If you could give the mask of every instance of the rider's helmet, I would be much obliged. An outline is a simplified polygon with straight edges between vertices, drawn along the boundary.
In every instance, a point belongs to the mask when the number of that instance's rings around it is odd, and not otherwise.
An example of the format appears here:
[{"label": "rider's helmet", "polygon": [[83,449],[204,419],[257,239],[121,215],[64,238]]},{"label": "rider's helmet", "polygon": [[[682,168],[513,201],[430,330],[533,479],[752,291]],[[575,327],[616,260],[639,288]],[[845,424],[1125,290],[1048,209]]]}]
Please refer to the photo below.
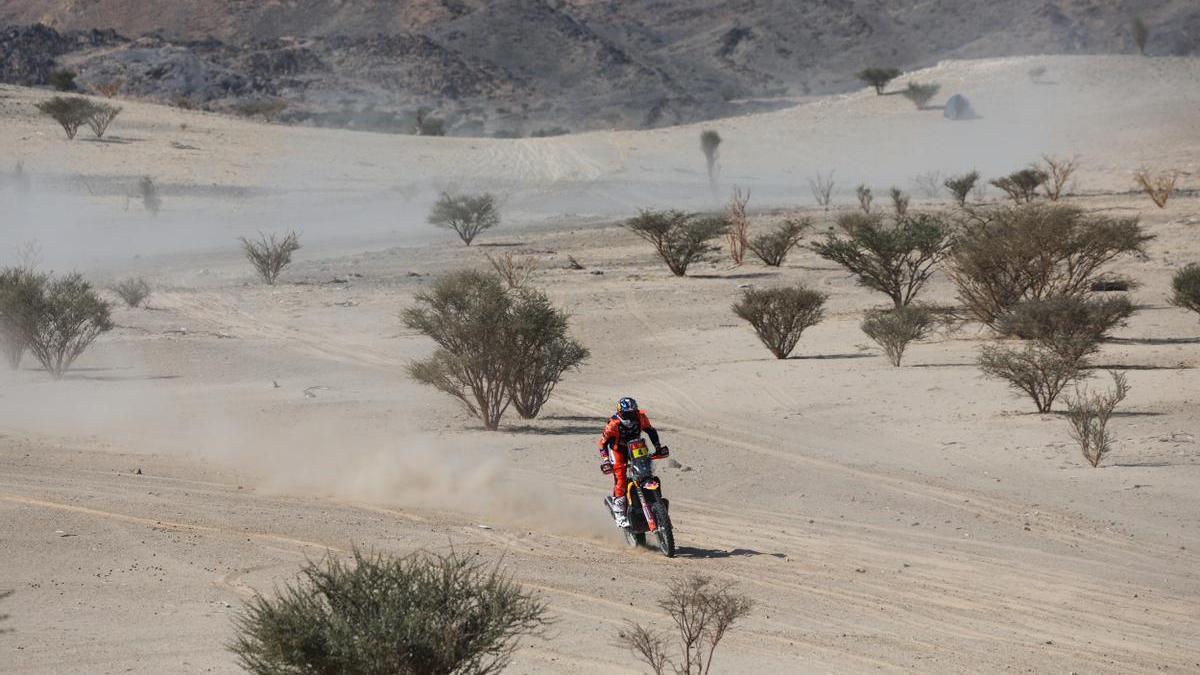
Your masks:
[{"label": "rider's helmet", "polygon": [[621,425],[627,428],[631,428],[637,424],[639,419],[639,408],[636,400],[631,397],[623,397],[618,400],[618,415]]}]

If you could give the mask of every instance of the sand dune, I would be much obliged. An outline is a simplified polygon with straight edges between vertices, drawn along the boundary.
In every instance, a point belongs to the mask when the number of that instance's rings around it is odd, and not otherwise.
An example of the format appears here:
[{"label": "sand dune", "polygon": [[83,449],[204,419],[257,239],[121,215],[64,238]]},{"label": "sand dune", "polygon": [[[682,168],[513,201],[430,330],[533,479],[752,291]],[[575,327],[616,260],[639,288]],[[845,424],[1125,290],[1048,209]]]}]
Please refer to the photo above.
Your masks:
[{"label": "sand dune", "polygon": [[[0,586],[17,592],[0,606],[14,632],[0,636],[3,670],[16,673],[239,672],[224,646],[241,600],[289,580],[303,560],[362,547],[392,552],[452,546],[506,561],[521,581],[543,593],[558,621],[552,639],[531,641],[519,654],[513,672],[642,672],[610,642],[623,619],[664,623],[652,601],[665,579],[695,570],[735,584],[758,604],[717,656],[720,672],[1190,672],[1200,670],[1200,470],[1196,318],[1165,303],[1170,273],[1200,256],[1200,200],[1186,191],[1160,211],[1130,189],[1129,172],[1144,164],[1186,171],[1183,188],[1196,189],[1200,69],[1193,60],[1059,57],[947,63],[910,76],[970,97],[982,118],[954,123],[896,97],[862,92],[767,115],[721,120],[721,186],[749,186],[758,209],[810,207],[806,176],[833,168],[838,185],[904,186],[921,171],[1008,171],[1048,153],[1082,156],[1075,202],[1085,208],[1139,216],[1156,237],[1145,260],[1124,261],[1118,269],[1143,283],[1132,295],[1140,310],[1097,359],[1128,371],[1133,390],[1114,424],[1119,446],[1102,470],[1085,466],[1058,415],[1040,415],[971,365],[986,336],[971,330],[914,346],[903,369],[891,368],[857,328],[862,311],[883,300],[809,252],[778,270],[705,263],[688,279],[671,278],[644,244],[612,223],[640,206],[711,206],[696,127],[525,140],[430,139],[262,125],[129,102],[108,142],[66,141],[28,106],[45,92],[0,87],[0,168],[19,156],[34,176],[33,193],[0,192],[0,255],[35,237],[50,268],[78,267],[100,283],[136,272],[157,288],[148,310],[116,310],[117,324],[61,383],[30,367],[0,377]],[[403,365],[431,348],[396,317],[434,273],[485,263],[486,246],[467,249],[422,222],[436,189],[455,185],[503,190],[507,221],[481,241],[543,258],[535,283],[571,312],[574,330],[594,353],[589,366],[565,379],[542,418],[487,434],[449,400],[406,380]],[[599,503],[607,484],[596,467],[593,441],[615,398],[625,393],[640,399],[687,470],[664,472],[682,551],[676,560],[625,549]],[[775,361],[727,309],[742,287],[797,280],[830,293],[828,318],[805,334],[794,359]],[[237,234],[302,227],[306,245],[278,288],[255,284],[235,247]],[[154,220],[124,194],[141,174],[162,185],[165,210]],[[939,276],[928,297],[950,302],[953,289]],[[1041,85],[1025,74],[1037,63],[1048,67]],[[568,254],[588,269],[565,269]]]}]

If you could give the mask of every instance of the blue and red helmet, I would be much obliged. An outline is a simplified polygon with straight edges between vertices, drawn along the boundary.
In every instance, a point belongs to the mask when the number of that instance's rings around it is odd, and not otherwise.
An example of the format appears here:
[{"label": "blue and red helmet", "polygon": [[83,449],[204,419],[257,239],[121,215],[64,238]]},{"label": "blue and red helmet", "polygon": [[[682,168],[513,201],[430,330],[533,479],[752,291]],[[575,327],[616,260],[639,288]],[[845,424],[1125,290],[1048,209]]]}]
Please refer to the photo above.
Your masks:
[{"label": "blue and red helmet", "polygon": [[639,413],[639,407],[636,400],[631,397],[623,397],[618,400],[618,415],[623,423],[633,423],[638,419]]}]

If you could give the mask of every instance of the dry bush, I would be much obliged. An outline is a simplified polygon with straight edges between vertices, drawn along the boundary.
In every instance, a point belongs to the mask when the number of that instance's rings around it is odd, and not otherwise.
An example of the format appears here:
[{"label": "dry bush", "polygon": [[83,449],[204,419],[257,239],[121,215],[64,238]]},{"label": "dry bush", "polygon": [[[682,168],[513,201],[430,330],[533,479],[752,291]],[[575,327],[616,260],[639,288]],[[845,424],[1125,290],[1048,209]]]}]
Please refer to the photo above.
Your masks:
[{"label": "dry bush", "polygon": [[722,139],[718,132],[714,130],[709,129],[701,132],[700,137],[701,148],[706,160],[707,173],[712,191],[716,192],[716,175],[718,152]]},{"label": "dry bush", "polygon": [[77,89],[76,81],[77,73],[68,69],[56,69],[51,72],[48,78],[48,82],[56,91],[73,91]]},{"label": "dry bush", "polygon": [[1043,154],[1043,164],[1039,169],[1046,177],[1042,185],[1048,199],[1056,202],[1062,195],[1071,177],[1078,168],[1078,157],[1058,158]]},{"label": "dry bush", "polygon": [[1001,335],[1036,341],[1042,346],[1083,367],[1085,358],[1097,352],[1100,344],[1113,328],[1122,325],[1134,312],[1134,306],[1127,297],[1092,299],[1077,295],[1057,295],[1045,298],[1024,300],[1015,305],[999,317],[995,328]]},{"label": "dry bush", "polygon": [[1125,374],[1117,371],[1109,371],[1114,383],[1114,390],[1103,393],[1083,393],[1076,384],[1075,396],[1066,400],[1068,408],[1067,418],[1070,424],[1070,433],[1079,445],[1085,459],[1094,468],[1098,467],[1102,459],[1112,449],[1113,437],[1106,427],[1117,405],[1125,399],[1129,390]]},{"label": "dry bush", "polygon": [[1134,17],[1131,22],[1131,34],[1136,47],[1141,55],[1145,55],[1146,44],[1149,36],[1148,28],[1141,17]]},{"label": "dry bush", "polygon": [[750,196],[749,189],[744,194],[740,189],[735,187],[727,208],[727,215],[729,226],[726,236],[729,247],[730,256],[736,266],[743,265],[748,244],[748,238],[749,220],[746,209]]},{"label": "dry bush", "polygon": [[786,359],[794,349],[804,330],[820,322],[824,315],[823,308],[828,296],[799,284],[793,287],[784,287],[760,290],[751,288],[745,290],[740,300],[732,306],[733,312],[740,318],[751,324],[761,341],[777,359]]},{"label": "dry bush", "polygon": [[28,328],[36,319],[31,315],[39,306],[47,279],[45,275],[34,272],[32,266],[19,266],[0,269],[0,349],[11,369],[16,370],[20,364],[29,342]]},{"label": "dry bush", "polygon": [[159,194],[157,186],[149,176],[143,176],[139,181],[137,187],[137,194],[141,199],[144,209],[152,215],[156,216],[162,208],[162,200]]},{"label": "dry bush", "polygon": [[817,173],[813,177],[808,179],[808,183],[811,191],[817,204],[828,211],[831,204],[833,191],[835,184],[833,178],[834,173],[832,170],[826,174]]},{"label": "dry bush", "polygon": [[99,335],[111,329],[110,308],[79,274],[70,274],[60,278],[43,277],[41,282],[27,288],[18,301],[20,305],[17,311],[18,329],[26,340],[27,347],[54,379],[61,379],[80,355],[86,350]]},{"label": "dry bush", "polygon": [[432,386],[460,401],[472,415],[477,416],[488,430],[496,430],[506,409],[513,404],[524,418],[535,417],[564,373],[579,366],[588,356],[588,350],[567,335],[567,315],[553,307],[543,293],[526,290],[511,292],[495,276],[468,270],[439,276],[430,291],[416,295],[416,306],[403,312],[404,325],[433,339],[438,347],[429,358],[409,364],[409,374],[415,381]]},{"label": "dry bush", "polygon": [[872,67],[860,71],[856,76],[862,81],[875,89],[877,95],[882,95],[885,87],[893,80],[901,74],[900,70],[893,68]]},{"label": "dry bush", "polygon": [[37,103],[35,107],[42,113],[50,117],[60,124],[69,139],[74,139],[78,131],[83,125],[88,123],[92,110],[92,103],[83,97],[56,97]]},{"label": "dry bush", "polygon": [[478,557],[420,552],[404,557],[368,556],[355,551],[352,565],[331,556],[321,563],[308,561],[301,570],[299,579],[268,597],[256,593],[235,620],[236,638],[228,645],[243,669],[256,675],[278,675],[282,673],[337,673],[359,675],[388,675],[415,673],[499,673],[507,667],[523,636],[540,636],[549,624],[546,605],[495,566],[487,565]]},{"label": "dry bush", "polygon": [[289,105],[287,101],[280,99],[266,99],[246,102],[235,106],[235,110],[242,116],[249,117],[262,116],[265,121],[269,123],[278,117]]},{"label": "dry bush", "polygon": [[259,239],[255,241],[243,237],[239,238],[245,255],[250,262],[261,279],[268,284],[274,285],[280,274],[291,262],[292,254],[301,248],[298,235],[295,231],[290,231],[281,238],[274,233],[267,235],[260,232]]},{"label": "dry bush", "polygon": [[523,419],[536,418],[566,371],[578,369],[590,356],[589,350],[568,335],[568,314],[555,308],[543,293],[525,291],[518,294],[513,304],[510,318],[513,343],[510,350],[518,362],[509,379],[509,389],[513,407]]},{"label": "dry bush", "polygon": [[432,115],[432,111],[427,108],[421,108],[416,111],[414,118],[414,122],[413,133],[421,136],[446,136],[446,124],[444,119]]},{"label": "dry bush", "polygon": [[102,138],[111,122],[120,114],[123,108],[103,103],[93,103],[87,118],[87,123],[96,138]]},{"label": "dry bush", "polygon": [[658,254],[675,276],[684,276],[690,264],[719,249],[711,244],[712,240],[724,234],[728,228],[728,223],[724,218],[704,217],[676,210],[659,212],[646,210],[626,221],[625,227],[652,244]]},{"label": "dry bush", "polygon": [[915,192],[922,197],[929,199],[934,199],[938,197],[941,191],[943,184],[942,172],[935,170],[934,170],[915,175],[912,180],[912,184]]},{"label": "dry bush", "polygon": [[859,205],[861,211],[865,214],[870,214],[873,200],[872,190],[864,184],[861,184],[856,187],[855,192]]},{"label": "dry bush", "polygon": [[113,98],[118,94],[125,83],[124,79],[118,78],[104,82],[95,84],[93,88],[97,93],[107,98]]},{"label": "dry bush", "polygon": [[1152,200],[1157,207],[1164,208],[1175,189],[1179,176],[1178,172],[1159,172],[1155,173],[1143,168],[1134,173],[1134,181]]},{"label": "dry bush", "polygon": [[469,246],[479,234],[498,225],[500,220],[496,197],[490,193],[453,195],[443,191],[428,216],[428,222],[435,226],[452,230],[458,235],[465,245]]},{"label": "dry bush", "polygon": [[1040,413],[1049,413],[1053,402],[1067,385],[1081,377],[1081,371],[1077,362],[1067,359],[1047,348],[1029,343],[1021,350],[997,346],[986,346],[982,348],[978,360],[979,367],[985,375],[1006,381],[1012,388],[1029,396]]},{"label": "dry bush", "polygon": [[960,207],[965,207],[967,198],[975,188],[980,176],[977,170],[973,170],[965,174],[950,177],[945,180],[944,185],[951,193]]},{"label": "dry bush", "polygon": [[843,239],[832,233],[827,234],[825,241],[814,243],[812,249],[821,257],[841,265],[857,277],[858,284],[883,292],[899,307],[909,304],[933,274],[935,268],[948,253],[953,242],[953,229],[943,217],[933,214],[917,214],[895,218],[892,223],[886,223],[881,215],[848,214],[839,219],[839,225],[846,235]]},{"label": "dry bush", "polygon": [[956,286],[960,300],[968,312],[978,321],[992,328],[1007,310],[1022,300],[1046,298],[1058,295],[1079,295],[1085,293],[1095,281],[1105,277],[1105,267],[1119,256],[1144,254],[1145,244],[1154,237],[1145,233],[1135,218],[1116,218],[1086,213],[1075,206],[1033,204],[999,209],[960,231],[948,260],[947,273]]},{"label": "dry bush", "polygon": [[902,192],[898,187],[892,187],[889,191],[889,196],[892,202],[894,210],[897,216],[902,218],[907,215],[908,208],[910,203],[910,197]]},{"label": "dry bush", "polygon": [[1031,167],[1014,172],[1010,175],[992,180],[990,184],[1002,190],[1018,205],[1031,202],[1037,197],[1037,189],[1047,181],[1048,177],[1044,171],[1035,167]]},{"label": "dry bush", "polygon": [[1179,271],[1173,276],[1172,283],[1173,296],[1170,302],[1174,305],[1200,314],[1200,264],[1192,263]]},{"label": "dry bush", "polygon": [[901,92],[903,96],[912,102],[918,110],[922,110],[937,94],[940,90],[940,85],[936,84],[921,84],[917,82],[910,81],[906,89]]},{"label": "dry bush", "polygon": [[139,307],[151,295],[151,288],[148,282],[139,277],[122,280],[113,286],[112,290],[125,302],[128,307],[133,308]]},{"label": "dry bush", "polygon": [[658,606],[669,614],[677,630],[680,650],[677,662],[667,654],[668,638],[631,621],[618,633],[617,644],[626,647],[640,660],[647,664],[656,675],[667,673],[669,668],[677,675],[707,675],[710,671],[715,652],[724,637],[737,621],[749,615],[754,603],[749,598],[733,592],[729,586],[719,586],[709,577],[695,574],[669,582],[667,595],[659,599]]},{"label": "dry bush", "polygon": [[484,254],[498,275],[505,281],[509,288],[519,288],[527,284],[534,273],[539,267],[539,261],[534,256],[517,256],[508,252],[494,258],[489,254]]},{"label": "dry bush", "polygon": [[792,249],[799,245],[804,234],[812,225],[811,219],[804,218],[800,219],[787,219],[768,232],[755,237],[748,242],[748,249],[765,264],[774,267],[780,267]]},{"label": "dry bush", "polygon": [[862,331],[880,346],[893,366],[900,367],[905,350],[910,343],[925,338],[935,325],[935,317],[926,309],[912,304],[902,307],[885,310],[875,310],[868,312],[861,326]]}]

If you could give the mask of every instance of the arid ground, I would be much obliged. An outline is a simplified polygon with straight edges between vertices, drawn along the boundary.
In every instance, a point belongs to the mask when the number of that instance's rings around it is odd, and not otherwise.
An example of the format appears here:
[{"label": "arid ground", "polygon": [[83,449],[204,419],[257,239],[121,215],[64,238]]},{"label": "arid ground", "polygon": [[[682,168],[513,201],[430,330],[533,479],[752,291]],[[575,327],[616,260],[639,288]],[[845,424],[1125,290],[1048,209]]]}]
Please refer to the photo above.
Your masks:
[{"label": "arid ground", "polygon": [[[137,274],[156,288],[146,309],[115,309],[116,324],[60,383],[32,365],[0,375],[0,588],[16,592],[1,603],[0,671],[16,673],[238,673],[227,645],[242,601],[290,581],[304,560],[361,549],[398,553],[450,547],[500,561],[548,601],[556,622],[549,638],[526,640],[512,672],[644,672],[613,640],[625,619],[667,625],[654,602],[668,579],[693,571],[734,583],[757,604],[717,653],[718,672],[1200,672],[1200,320],[1168,303],[1170,274],[1200,255],[1200,62],[1187,59],[1047,58],[946,63],[913,76],[971,98],[980,119],[954,123],[897,97],[865,92],[696,127],[521,140],[432,139],[273,126],[127,101],[106,142],[66,138],[31,108],[46,92],[0,86],[0,173],[22,160],[33,189],[0,191],[0,264],[34,240],[44,269],[83,271],[100,286]],[[855,183],[912,190],[916,174],[978,169],[992,178],[1050,154],[1081,157],[1072,203],[1097,212],[1138,216],[1154,236],[1145,259],[1122,260],[1115,270],[1136,279],[1137,314],[1102,349],[1097,365],[1126,371],[1133,390],[1112,423],[1118,447],[1099,470],[1085,464],[1060,414],[1036,415],[1029,401],[980,376],[974,355],[993,338],[973,326],[914,345],[901,368],[892,368],[857,327],[864,310],[887,302],[811,252],[798,252],[779,270],[715,259],[675,279],[619,221],[642,207],[713,208],[697,134],[709,126],[721,131],[721,198],[734,184],[751,189],[756,229],[787,211],[804,211],[825,228],[831,216],[815,208],[806,180],[819,171],[835,170],[839,209],[849,209]],[[403,328],[398,315],[438,272],[486,264],[506,251],[540,258],[535,284],[571,313],[572,331],[593,353],[588,365],[565,378],[539,420],[507,418],[501,432],[486,433],[449,398],[408,381],[404,365],[432,350],[430,341]],[[634,395],[661,429],[680,466],[662,472],[681,551],[676,559],[626,548],[600,503],[610,480],[599,473],[593,444],[619,395]],[[728,308],[742,288],[801,281],[830,294],[825,321],[806,332],[793,358],[777,362]],[[429,205],[442,188],[491,189],[504,196],[504,223],[469,248],[423,222]],[[236,236],[301,230],[305,246],[275,288],[258,283],[239,252]],[[1182,171],[1181,191],[1161,210],[1132,189],[1131,172],[1142,166]],[[128,192],[142,174],[160,185],[164,210],[152,218]],[[925,297],[952,303],[954,288],[939,274]],[[914,208],[951,208],[948,199],[917,194]],[[1038,83],[1025,73],[1039,64],[1048,68]]]}]

